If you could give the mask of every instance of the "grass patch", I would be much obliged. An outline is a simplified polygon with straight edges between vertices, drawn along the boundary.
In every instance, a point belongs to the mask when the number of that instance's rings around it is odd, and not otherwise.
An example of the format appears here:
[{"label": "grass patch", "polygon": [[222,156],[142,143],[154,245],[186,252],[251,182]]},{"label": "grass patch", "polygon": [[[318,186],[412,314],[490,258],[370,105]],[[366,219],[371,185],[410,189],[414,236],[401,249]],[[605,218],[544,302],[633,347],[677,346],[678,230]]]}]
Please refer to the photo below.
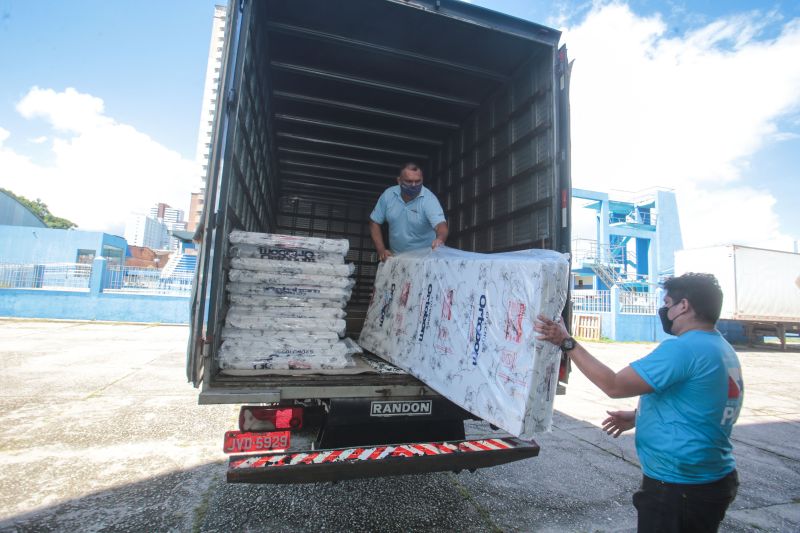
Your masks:
[{"label": "grass patch", "polygon": [[194,517],[192,527],[192,533],[200,533],[204,520],[209,508],[211,497],[215,484],[211,483],[204,494],[200,503],[194,510]]},{"label": "grass patch", "polygon": [[488,511],[484,508],[474,499],[472,495],[465,486],[461,484],[455,475],[451,473],[450,476],[456,488],[463,498],[471,503],[475,508],[488,528],[492,533],[503,533],[503,530],[494,524]]}]

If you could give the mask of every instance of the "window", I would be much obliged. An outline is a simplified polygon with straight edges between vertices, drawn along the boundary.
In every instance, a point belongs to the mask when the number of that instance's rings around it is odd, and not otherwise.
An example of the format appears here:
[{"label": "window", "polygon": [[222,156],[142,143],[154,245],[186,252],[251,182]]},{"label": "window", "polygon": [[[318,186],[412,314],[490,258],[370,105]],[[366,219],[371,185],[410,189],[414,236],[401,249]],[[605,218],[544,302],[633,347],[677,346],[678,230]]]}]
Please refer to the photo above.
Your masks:
[{"label": "window", "polygon": [[83,264],[92,264],[95,257],[96,251],[92,249],[78,249],[76,259],[76,263]]},{"label": "window", "polygon": [[107,266],[118,266],[122,265],[123,261],[123,250],[117,247],[109,245],[103,245],[103,255],[107,260]]}]

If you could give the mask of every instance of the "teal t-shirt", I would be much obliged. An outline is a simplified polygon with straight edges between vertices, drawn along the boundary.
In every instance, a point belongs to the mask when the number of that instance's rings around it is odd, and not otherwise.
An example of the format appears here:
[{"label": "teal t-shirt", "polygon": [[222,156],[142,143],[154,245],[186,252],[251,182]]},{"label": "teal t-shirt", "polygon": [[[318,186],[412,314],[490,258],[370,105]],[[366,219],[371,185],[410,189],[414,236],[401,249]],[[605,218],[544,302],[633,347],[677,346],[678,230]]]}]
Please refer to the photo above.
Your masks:
[{"label": "teal t-shirt", "polygon": [[389,223],[389,247],[393,252],[398,253],[421,248],[430,247],[436,236],[434,229],[438,224],[445,221],[443,210],[436,196],[428,189],[423,186],[422,190],[419,195],[407,203],[402,199],[400,185],[389,188],[382,194],[370,216],[371,220],[378,224]]},{"label": "teal t-shirt", "polygon": [[653,352],[641,359],[631,363],[632,369],[653,388],[653,392],[641,396],[636,423],[636,446],[643,473],[649,477],[666,482],[697,484],[713,482],[720,479],[736,468],[729,435],[741,409],[744,390],[740,363],[734,350],[717,331],[692,330],[660,344]]}]

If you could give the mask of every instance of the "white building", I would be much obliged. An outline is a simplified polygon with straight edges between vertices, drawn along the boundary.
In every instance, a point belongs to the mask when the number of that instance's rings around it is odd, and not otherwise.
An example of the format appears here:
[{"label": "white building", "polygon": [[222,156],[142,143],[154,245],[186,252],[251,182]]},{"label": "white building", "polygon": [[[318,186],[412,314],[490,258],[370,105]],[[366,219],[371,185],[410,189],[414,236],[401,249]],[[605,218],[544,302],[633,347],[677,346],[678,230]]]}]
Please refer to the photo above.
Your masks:
[{"label": "white building", "polygon": [[[165,226],[167,231],[172,231],[177,230],[182,231],[186,230],[187,224],[184,218],[184,211],[179,209],[173,208],[163,203],[159,203],[150,209],[149,213],[149,217],[156,220]],[[179,240],[168,236],[162,244],[160,249],[164,249],[175,250],[179,248]]]},{"label": "white building", "polygon": [[[222,62],[224,43],[226,18],[227,14],[225,6],[215,6],[205,80],[196,151],[196,159],[199,171],[198,180],[200,193],[204,191],[212,146],[219,89],[222,72]],[[188,231],[194,231],[198,222],[203,209],[202,200],[203,194],[193,193],[187,227]]]},{"label": "white building", "polygon": [[131,213],[126,222],[124,236],[129,245],[140,246],[146,247],[157,250],[168,248],[170,239],[167,228],[163,223],[142,213]]}]

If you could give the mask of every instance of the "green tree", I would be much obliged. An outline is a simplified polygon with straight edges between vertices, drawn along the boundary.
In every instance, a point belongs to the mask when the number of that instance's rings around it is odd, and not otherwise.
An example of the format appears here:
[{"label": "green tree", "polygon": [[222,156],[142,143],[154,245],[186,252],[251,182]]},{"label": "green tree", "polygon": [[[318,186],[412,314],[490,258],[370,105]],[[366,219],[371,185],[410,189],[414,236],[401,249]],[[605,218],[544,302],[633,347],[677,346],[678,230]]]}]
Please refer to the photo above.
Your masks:
[{"label": "green tree", "polygon": [[76,224],[64,218],[58,217],[52,214],[46,204],[39,198],[33,201],[21,196],[17,195],[6,189],[0,188],[1,191],[13,198],[33,212],[38,217],[50,228],[61,229],[72,229],[78,227]]}]

